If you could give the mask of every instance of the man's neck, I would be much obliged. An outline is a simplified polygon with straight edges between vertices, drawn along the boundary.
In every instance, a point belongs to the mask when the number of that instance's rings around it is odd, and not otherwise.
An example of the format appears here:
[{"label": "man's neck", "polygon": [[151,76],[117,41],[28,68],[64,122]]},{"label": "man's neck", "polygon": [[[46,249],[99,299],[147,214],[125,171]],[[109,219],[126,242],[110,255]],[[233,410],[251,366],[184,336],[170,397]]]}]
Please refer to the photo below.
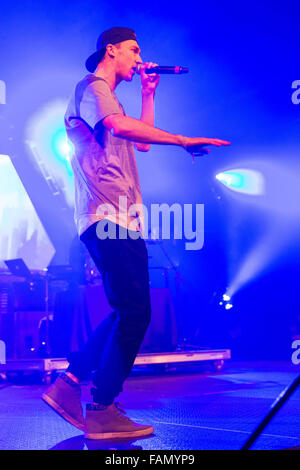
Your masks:
[{"label": "man's neck", "polygon": [[111,65],[104,62],[104,63],[99,64],[94,73],[94,75],[100,78],[102,78],[108,83],[111,90],[114,91],[117,86],[120,82],[120,79],[119,82],[115,71]]}]

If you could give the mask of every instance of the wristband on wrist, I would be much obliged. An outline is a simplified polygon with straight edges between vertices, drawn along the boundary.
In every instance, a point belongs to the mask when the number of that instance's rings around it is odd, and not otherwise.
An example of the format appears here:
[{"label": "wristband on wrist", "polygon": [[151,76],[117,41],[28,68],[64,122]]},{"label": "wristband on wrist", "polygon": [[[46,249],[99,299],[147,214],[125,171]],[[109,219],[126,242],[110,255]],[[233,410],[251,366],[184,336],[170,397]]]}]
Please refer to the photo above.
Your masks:
[{"label": "wristband on wrist", "polygon": [[187,144],[187,137],[181,136],[180,135],[181,139],[181,143],[182,147],[184,147],[186,150]]}]

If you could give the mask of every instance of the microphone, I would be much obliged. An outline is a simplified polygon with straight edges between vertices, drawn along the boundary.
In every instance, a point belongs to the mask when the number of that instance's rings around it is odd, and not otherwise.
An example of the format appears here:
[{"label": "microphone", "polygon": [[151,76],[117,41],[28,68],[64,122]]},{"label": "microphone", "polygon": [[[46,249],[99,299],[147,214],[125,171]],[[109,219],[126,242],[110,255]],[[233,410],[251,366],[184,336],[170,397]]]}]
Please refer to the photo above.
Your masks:
[{"label": "microphone", "polygon": [[[188,73],[189,69],[185,67],[175,66],[154,66],[156,67],[146,68],[145,71],[148,74],[156,73],[157,74],[179,74]],[[136,68],[136,73],[140,74],[141,70],[142,64],[138,64]]]}]

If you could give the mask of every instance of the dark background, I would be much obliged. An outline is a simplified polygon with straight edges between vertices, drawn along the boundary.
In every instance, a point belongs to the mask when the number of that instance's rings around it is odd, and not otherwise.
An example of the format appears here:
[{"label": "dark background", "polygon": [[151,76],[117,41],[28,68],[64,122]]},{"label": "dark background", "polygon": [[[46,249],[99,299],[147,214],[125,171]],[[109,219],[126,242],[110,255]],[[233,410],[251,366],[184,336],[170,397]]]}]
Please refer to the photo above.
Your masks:
[{"label": "dark background", "polygon": [[[1,55],[0,78],[6,82],[10,118],[18,130],[19,139],[24,139],[29,118],[46,103],[56,99],[67,100],[75,83],[85,75],[84,61],[93,50],[99,33],[112,26],[122,25],[135,28],[144,61],[151,61],[164,65],[180,65],[189,67],[190,74],[176,77],[163,75],[156,95],[156,126],[174,133],[195,136],[217,137],[231,141],[231,148],[214,149],[209,156],[192,163],[190,157],[180,148],[153,145],[149,154],[136,153],[144,201],[148,207],[152,203],[205,204],[205,243],[203,249],[196,251],[185,251],[185,240],[164,241],[164,247],[183,280],[176,293],[174,272],[170,271],[170,282],[176,305],[180,338],[190,344],[219,347],[230,346],[236,356],[279,358],[290,358],[292,337],[299,329],[299,208],[299,138],[300,106],[292,103],[292,81],[299,79],[299,5],[292,2],[199,2],[194,6],[177,1],[132,2],[80,0],[75,2],[22,0],[1,5],[0,51]],[[268,182],[266,197],[246,197],[223,188],[214,176],[224,170],[244,166],[262,171]],[[141,103],[139,78],[135,77],[132,83],[122,83],[116,93],[129,116],[139,117]],[[66,215],[65,235],[58,239],[51,237],[59,255],[54,262],[63,263],[68,259],[72,236],[72,213]],[[223,294],[239,274],[247,259],[248,272],[231,301],[235,307],[226,311],[219,303]],[[41,218],[47,219],[48,232],[55,233],[58,223],[48,207],[36,204]],[[149,251],[153,265],[171,265],[160,248],[150,245]],[[40,186],[33,184],[31,200],[41,199]],[[163,278],[151,270],[152,286],[161,285]],[[24,158],[21,150],[17,158]]]}]

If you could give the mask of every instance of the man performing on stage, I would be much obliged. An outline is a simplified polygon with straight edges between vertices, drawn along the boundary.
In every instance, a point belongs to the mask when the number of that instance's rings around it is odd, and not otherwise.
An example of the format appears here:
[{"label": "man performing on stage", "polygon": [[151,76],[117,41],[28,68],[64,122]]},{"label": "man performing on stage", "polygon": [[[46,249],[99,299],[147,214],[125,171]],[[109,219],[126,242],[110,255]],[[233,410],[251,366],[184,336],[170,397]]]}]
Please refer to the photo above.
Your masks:
[{"label": "man performing on stage", "polygon": [[[115,27],[102,33],[97,42],[97,51],[86,60],[86,68],[91,73],[77,84],[65,115],[65,123],[68,136],[75,148],[72,163],[75,185],[75,218],[79,234],[101,274],[106,295],[113,311],[98,327],[82,351],[70,354],[68,371],[58,378],[43,396],[44,400],[72,424],[85,431],[85,437],[92,439],[103,439],[144,436],[153,433],[153,426],[135,423],[127,417],[115,399],[122,390],[122,386],[130,372],[150,321],[150,304],[147,249],[143,237],[143,213],[132,214],[128,209],[136,204],[143,204],[134,152],[134,144],[139,151],[148,151],[151,144],[165,144],[181,146],[191,154],[203,151],[203,145],[226,145],[230,143],[219,139],[191,138],[172,134],[154,127],[154,94],[160,78],[155,74],[146,74],[145,69],[156,64],[148,63],[141,65],[142,111],[140,120],[131,118],[126,115],[114,92],[120,81],[131,81],[138,65],[142,63],[138,42],[134,31],[127,28]],[[80,399],[80,382],[88,378],[93,371],[92,403],[87,405],[85,421]],[[120,210],[118,201],[121,196],[126,197],[127,207]],[[116,237],[100,237],[105,228]],[[105,213],[103,207],[115,209]]]}]

